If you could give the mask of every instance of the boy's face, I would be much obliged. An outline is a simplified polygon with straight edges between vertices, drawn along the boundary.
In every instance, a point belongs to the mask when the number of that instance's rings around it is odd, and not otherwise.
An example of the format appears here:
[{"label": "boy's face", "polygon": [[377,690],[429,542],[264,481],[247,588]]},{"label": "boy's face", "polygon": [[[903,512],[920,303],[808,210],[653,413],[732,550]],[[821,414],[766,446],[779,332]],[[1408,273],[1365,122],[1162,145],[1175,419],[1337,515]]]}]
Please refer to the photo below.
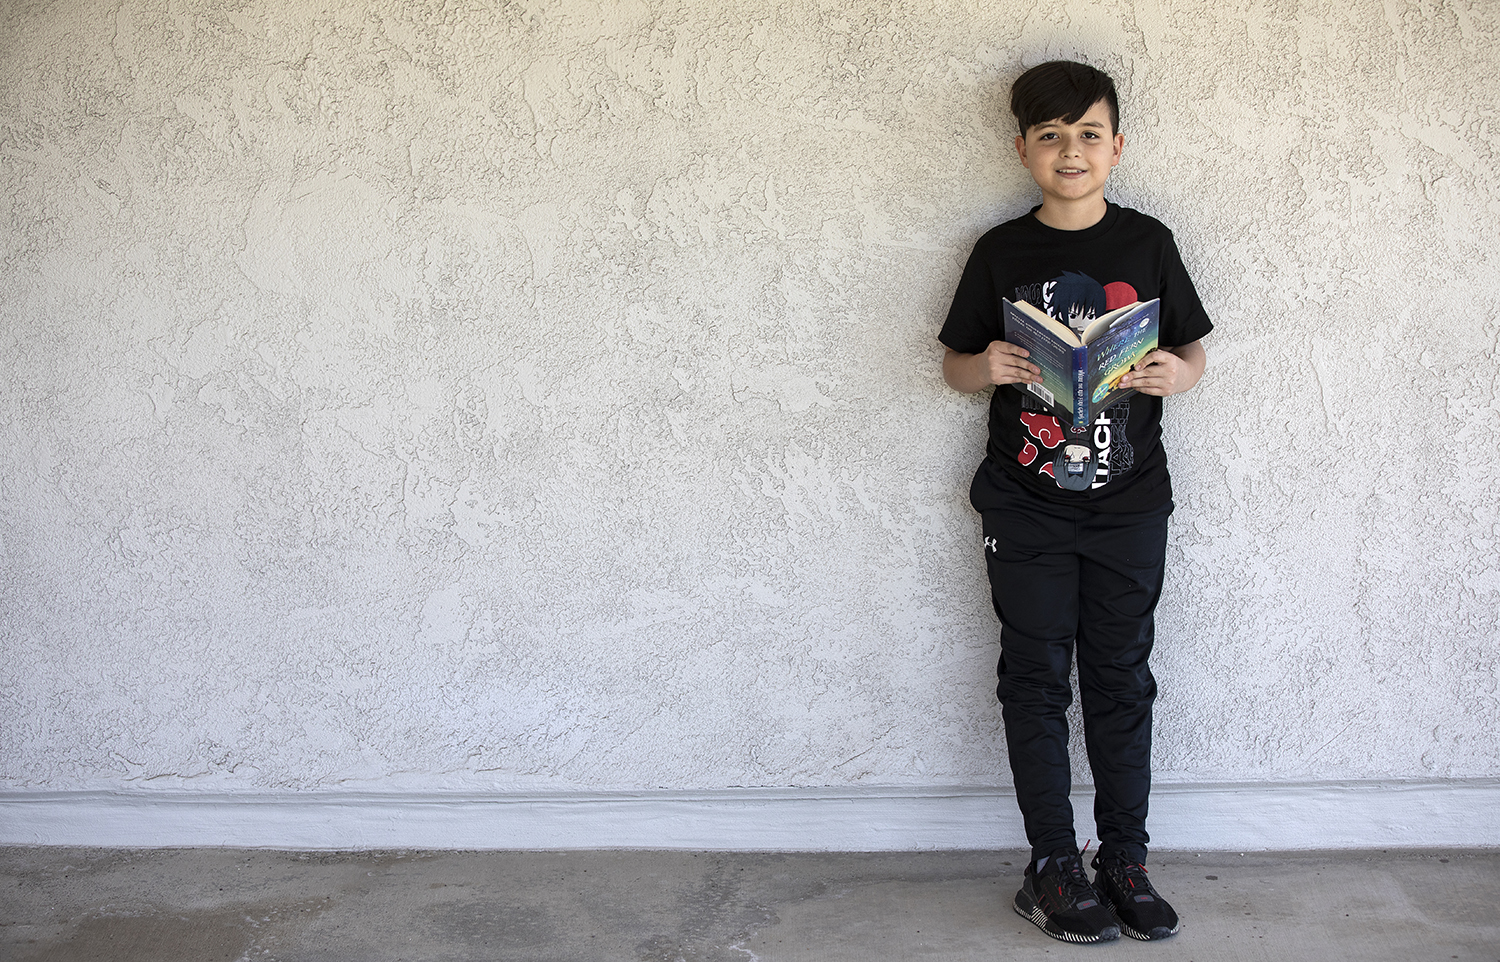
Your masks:
[{"label": "boy's face", "polygon": [[1060,118],[1031,126],[1024,135],[1016,137],[1016,148],[1021,161],[1043,192],[1045,203],[1090,201],[1096,197],[1102,199],[1103,190],[1111,169],[1120,162],[1124,140],[1123,135],[1113,131],[1107,104],[1101,99],[1073,124],[1064,124]]}]

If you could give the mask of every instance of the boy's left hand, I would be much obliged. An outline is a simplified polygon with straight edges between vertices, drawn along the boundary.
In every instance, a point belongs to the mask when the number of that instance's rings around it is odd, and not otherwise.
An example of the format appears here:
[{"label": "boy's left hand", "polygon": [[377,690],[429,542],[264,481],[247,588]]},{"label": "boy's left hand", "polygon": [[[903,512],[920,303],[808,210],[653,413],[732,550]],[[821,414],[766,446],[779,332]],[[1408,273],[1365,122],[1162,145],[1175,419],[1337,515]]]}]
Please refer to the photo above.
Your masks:
[{"label": "boy's left hand", "polygon": [[1201,346],[1196,342],[1173,349],[1158,349],[1145,356],[1120,382],[1121,386],[1132,388],[1143,394],[1165,397],[1184,392],[1194,386],[1202,375],[1205,359]]}]

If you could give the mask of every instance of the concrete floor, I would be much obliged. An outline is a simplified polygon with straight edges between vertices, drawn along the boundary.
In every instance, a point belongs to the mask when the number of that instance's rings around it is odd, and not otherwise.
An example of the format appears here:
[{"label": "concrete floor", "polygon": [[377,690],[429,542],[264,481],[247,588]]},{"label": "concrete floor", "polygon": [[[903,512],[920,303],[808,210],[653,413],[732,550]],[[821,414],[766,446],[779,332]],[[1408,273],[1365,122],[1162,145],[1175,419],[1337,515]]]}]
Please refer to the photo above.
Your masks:
[{"label": "concrete floor", "polygon": [[1019,852],[880,854],[757,854],[653,852],[460,852],[296,853],[232,850],[114,850],[0,848],[0,960],[116,962],[451,960],[710,962],[734,960],[986,960],[1090,958],[1124,960],[1454,960],[1500,962],[1500,852],[1259,854],[1153,854],[1152,879],[1185,919],[1181,934],[1168,942],[1075,946],[1048,939],[1009,908],[1025,857]]}]

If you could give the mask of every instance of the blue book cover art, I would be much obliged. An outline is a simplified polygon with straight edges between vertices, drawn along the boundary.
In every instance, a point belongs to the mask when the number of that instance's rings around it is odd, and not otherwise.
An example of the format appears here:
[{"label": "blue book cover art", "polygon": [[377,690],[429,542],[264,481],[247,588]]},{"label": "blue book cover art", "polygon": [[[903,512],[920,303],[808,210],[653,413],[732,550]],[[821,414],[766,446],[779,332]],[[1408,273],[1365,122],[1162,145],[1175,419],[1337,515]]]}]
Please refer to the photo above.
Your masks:
[{"label": "blue book cover art", "polygon": [[1154,300],[1132,305],[1089,341],[1087,349],[1089,354],[1087,379],[1088,407],[1093,413],[1102,410],[1121,398],[1133,393],[1133,389],[1119,387],[1120,378],[1159,346],[1160,301]]},{"label": "blue book cover art", "polygon": [[1004,339],[1028,350],[1030,360],[1042,369],[1042,384],[1029,384],[1023,388],[1051,409],[1064,422],[1082,430],[1092,423],[1094,414],[1135,391],[1118,386],[1121,377],[1159,345],[1160,301],[1139,302],[1114,310],[1092,322],[1081,338],[1068,327],[1025,301],[1003,300]]}]

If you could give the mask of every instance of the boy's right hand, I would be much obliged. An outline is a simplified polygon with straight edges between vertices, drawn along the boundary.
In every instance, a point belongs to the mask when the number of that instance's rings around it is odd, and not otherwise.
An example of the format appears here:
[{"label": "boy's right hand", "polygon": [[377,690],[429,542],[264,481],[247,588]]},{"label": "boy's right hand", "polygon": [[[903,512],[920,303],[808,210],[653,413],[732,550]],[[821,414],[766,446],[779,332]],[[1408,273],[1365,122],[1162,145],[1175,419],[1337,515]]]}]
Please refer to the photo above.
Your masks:
[{"label": "boy's right hand", "polygon": [[1042,383],[1040,367],[1026,360],[1030,353],[1018,346],[1002,340],[991,341],[984,353],[968,355],[959,353],[947,348],[943,368],[945,381],[953,388],[965,393],[974,393],[992,385]]},{"label": "boy's right hand", "polygon": [[994,385],[1042,383],[1041,368],[1027,360],[1029,352],[1015,344],[1001,340],[992,341],[982,356],[985,360],[987,374]]}]

